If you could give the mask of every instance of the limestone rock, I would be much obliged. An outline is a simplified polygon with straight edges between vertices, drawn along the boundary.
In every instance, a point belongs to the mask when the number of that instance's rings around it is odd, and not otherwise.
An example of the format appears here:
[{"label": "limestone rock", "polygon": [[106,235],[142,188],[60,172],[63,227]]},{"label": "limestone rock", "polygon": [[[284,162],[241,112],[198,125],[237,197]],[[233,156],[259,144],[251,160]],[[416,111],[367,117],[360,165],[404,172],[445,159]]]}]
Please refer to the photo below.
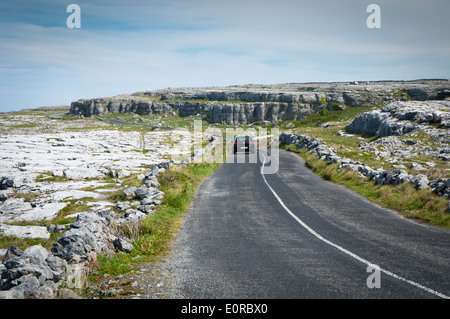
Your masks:
[{"label": "limestone rock", "polygon": [[116,248],[121,251],[129,253],[130,252],[133,250],[133,245],[130,243],[120,238],[116,238],[113,242],[115,248]]},{"label": "limestone rock", "polygon": [[[316,153],[318,157],[324,159],[329,164],[336,163],[340,163],[339,169],[347,169],[359,173],[361,177],[366,177],[374,181],[378,185],[397,185],[403,183],[412,183],[418,190],[431,188],[433,192],[450,198],[450,179],[440,179],[430,182],[426,176],[422,174],[414,175],[410,175],[405,171],[401,169],[397,169],[392,171],[381,169],[374,170],[366,164],[338,156],[333,149],[329,148],[320,140],[307,135],[287,132],[280,133],[280,142],[287,144],[295,144],[297,148],[306,148],[312,153]],[[376,143],[389,144],[402,143],[394,137],[387,137],[389,138],[379,139]],[[360,148],[367,147],[366,143],[360,143]]]},{"label": "limestone rock", "polygon": [[[170,112],[176,112],[182,117],[200,114],[206,117],[207,121],[211,123],[236,124],[243,124],[266,121],[276,123],[281,120],[299,120],[309,113],[318,112],[324,108],[331,110],[341,110],[347,107],[385,105],[396,100],[407,99],[422,101],[434,99],[444,100],[450,91],[450,86],[447,80],[421,81],[385,81],[365,83],[298,83],[260,86],[256,85],[207,88],[188,88],[138,92],[130,95],[124,95],[103,99],[79,100],[71,103],[71,113],[86,116],[108,113],[122,113],[155,114]],[[155,101],[156,96],[161,101]]]},{"label": "limestone rock", "polygon": [[18,226],[12,225],[0,224],[0,236],[10,236],[19,238],[24,239],[22,238],[34,239],[32,238],[46,239],[50,239],[50,234],[46,228],[42,226]]},{"label": "limestone rock", "polygon": [[400,135],[404,135],[413,131],[424,129],[424,124],[436,124],[443,128],[447,128],[450,121],[450,101],[429,101],[423,102],[410,101],[406,102],[394,102],[387,105],[380,110],[368,112],[358,115],[350,124],[346,126],[346,129],[351,131],[372,134],[380,136]]}]

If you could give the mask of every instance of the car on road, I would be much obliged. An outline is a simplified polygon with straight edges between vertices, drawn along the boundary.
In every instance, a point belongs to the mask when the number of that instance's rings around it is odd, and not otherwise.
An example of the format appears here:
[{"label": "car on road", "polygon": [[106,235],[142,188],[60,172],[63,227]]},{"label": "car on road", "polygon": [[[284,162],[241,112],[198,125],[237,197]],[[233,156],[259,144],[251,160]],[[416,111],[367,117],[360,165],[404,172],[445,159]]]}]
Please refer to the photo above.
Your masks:
[{"label": "car on road", "polygon": [[252,137],[247,135],[243,136],[236,136],[233,143],[233,150],[234,154],[239,153],[237,152],[250,153],[255,153],[256,146],[254,141]]}]

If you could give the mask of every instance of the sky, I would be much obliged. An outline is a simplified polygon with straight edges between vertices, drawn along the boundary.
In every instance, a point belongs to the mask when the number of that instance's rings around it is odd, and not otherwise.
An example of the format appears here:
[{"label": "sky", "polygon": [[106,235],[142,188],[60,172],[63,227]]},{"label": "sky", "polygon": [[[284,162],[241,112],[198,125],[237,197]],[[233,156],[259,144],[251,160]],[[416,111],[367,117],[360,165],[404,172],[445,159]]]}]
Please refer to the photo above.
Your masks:
[{"label": "sky", "polygon": [[[0,0],[0,113],[42,106],[65,105],[82,98],[104,97],[170,87],[207,87],[255,83],[262,84],[345,81],[410,80],[428,78],[450,78],[450,0],[313,0],[146,0]],[[367,12],[367,7],[373,3],[379,5],[381,28],[369,28],[366,21],[373,12]],[[73,12],[66,9],[71,3],[80,7],[80,28],[69,28],[66,21]]]}]

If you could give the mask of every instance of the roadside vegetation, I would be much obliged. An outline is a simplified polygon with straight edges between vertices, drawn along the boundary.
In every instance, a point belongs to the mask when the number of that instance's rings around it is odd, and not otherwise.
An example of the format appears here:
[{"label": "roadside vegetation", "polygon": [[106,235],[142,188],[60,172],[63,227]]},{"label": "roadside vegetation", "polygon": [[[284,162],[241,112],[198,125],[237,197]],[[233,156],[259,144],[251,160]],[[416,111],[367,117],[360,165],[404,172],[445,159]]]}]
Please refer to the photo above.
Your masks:
[{"label": "roadside vegetation", "polygon": [[[325,161],[317,158],[316,154],[310,154],[306,149],[298,149],[293,145],[280,145],[282,149],[294,152],[303,158],[308,166],[315,173],[326,180],[342,185],[366,197],[381,206],[392,209],[409,218],[428,223],[439,227],[450,228],[450,222],[449,203],[448,199],[439,196],[427,189],[418,191],[410,182],[398,185],[377,185],[367,178],[360,178],[357,173],[345,169],[338,171],[338,164],[327,165]],[[345,127],[356,115],[371,110],[365,106],[358,108],[348,108],[343,111],[327,111],[315,114],[310,114],[301,121],[280,123],[281,128],[289,126],[289,131],[306,134],[320,139],[330,147],[335,148],[339,156],[346,157],[366,164],[373,168],[395,169],[392,163],[378,157],[373,152],[366,152],[358,148],[361,142],[367,143],[378,140],[378,136],[356,134],[344,136],[338,132],[351,133],[345,131]],[[423,172],[430,180],[440,177],[448,177],[448,164],[441,161],[436,163],[435,167],[428,167],[427,171]],[[402,139],[413,139],[434,147],[433,143],[424,133],[419,132],[397,138]],[[416,162],[423,163],[433,161],[428,156],[418,156],[410,160]],[[411,170],[411,164],[405,159],[405,170],[411,174],[418,174]]]},{"label": "roadside vegetation", "polygon": [[[197,189],[201,182],[216,170],[221,165],[216,163],[192,163],[182,168],[174,167],[166,171],[162,174],[158,175],[158,180],[162,186],[159,189],[165,193],[163,201],[155,213],[149,215],[143,220],[139,222],[120,227],[119,230],[123,232],[132,240],[134,248],[131,253],[117,253],[109,256],[103,255],[98,256],[96,268],[89,276],[89,283],[95,284],[106,277],[119,275],[130,271],[136,267],[139,263],[145,262],[158,261],[168,252],[181,226],[183,217],[188,211],[189,206],[195,195]],[[86,294],[92,293],[92,287],[86,286]]]},{"label": "roadside vegetation", "polygon": [[304,149],[298,149],[293,145],[284,145],[280,148],[297,153],[305,160],[307,166],[316,174],[322,178],[337,184],[343,185],[352,190],[366,197],[372,201],[384,207],[398,211],[404,216],[426,222],[441,227],[450,228],[450,215],[447,211],[448,205],[448,200],[434,194],[429,190],[418,190],[410,183],[406,183],[398,185],[377,185],[372,181],[367,178],[360,178],[357,173],[345,169],[338,171],[338,164],[327,165],[326,161],[317,158],[316,154],[312,154]]}]

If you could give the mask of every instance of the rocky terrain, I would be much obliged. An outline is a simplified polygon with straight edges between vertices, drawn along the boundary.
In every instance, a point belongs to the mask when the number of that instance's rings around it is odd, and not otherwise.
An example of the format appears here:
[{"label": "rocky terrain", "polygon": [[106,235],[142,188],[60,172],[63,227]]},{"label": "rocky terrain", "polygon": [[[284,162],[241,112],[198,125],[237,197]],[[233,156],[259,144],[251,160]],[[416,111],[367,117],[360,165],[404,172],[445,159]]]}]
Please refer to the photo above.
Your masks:
[{"label": "rocky terrain", "polygon": [[231,124],[246,124],[267,121],[274,123],[285,120],[298,120],[310,113],[316,113],[325,108],[329,110],[341,110],[347,107],[366,106],[380,106],[396,100],[442,100],[450,95],[450,82],[446,80],[424,80],[420,81],[395,81],[335,83],[319,83],[268,85],[256,85],[204,88],[169,89],[154,91],[146,91],[106,98],[82,99],[71,103],[70,113],[78,115],[89,116],[113,113],[158,114],[175,111],[181,116],[188,116],[198,114],[203,115],[209,123]]},{"label": "rocky terrain", "polygon": [[404,135],[411,132],[421,130],[426,130],[430,131],[434,129],[430,125],[441,129],[429,133],[435,138],[440,135],[447,139],[446,133],[450,126],[450,101],[446,100],[442,101],[431,100],[429,101],[420,102],[414,101],[391,103],[381,108],[381,110],[376,110],[359,115],[356,119],[346,127],[348,130],[363,133],[367,133],[381,136],[400,135]]},{"label": "rocky terrain", "polygon": [[[450,115],[450,82],[446,80],[421,80],[417,81],[397,81],[233,86],[229,87],[168,89],[142,92],[106,98],[84,99],[73,102],[70,107],[44,108],[0,115],[0,259],[0,298],[65,298],[76,297],[69,289],[88,273],[99,254],[120,251],[126,253],[133,249],[130,239],[120,231],[120,226],[136,223],[155,211],[165,195],[159,189],[158,175],[175,165],[183,165],[221,141],[206,133],[202,140],[203,148],[192,152],[194,141],[183,138],[195,118],[213,127],[224,124],[250,128],[278,126],[281,131],[280,142],[307,149],[330,164],[339,163],[339,169],[349,169],[379,185],[411,183],[418,189],[430,189],[441,197],[450,198]],[[41,240],[42,244],[29,244],[22,251],[14,243],[21,241]]]},{"label": "rocky terrain", "polygon": [[311,137],[305,134],[299,134],[295,133],[283,132],[280,136],[280,141],[287,145],[294,144],[300,149],[306,149],[312,153],[316,153],[318,157],[324,160],[329,164],[339,163],[338,169],[348,169],[359,174],[360,177],[366,177],[373,181],[378,185],[397,185],[403,183],[412,183],[418,189],[423,189],[430,188],[434,192],[450,199],[450,178],[441,178],[431,181],[425,175],[421,174],[411,175],[403,169],[387,170],[381,168],[375,169],[362,162],[339,156],[334,148],[329,147],[322,141],[316,138]]},{"label": "rocky terrain", "polygon": [[[171,160],[177,157],[190,159],[191,147],[184,139],[179,143],[173,137],[178,131],[125,131],[113,125],[104,128],[100,121],[95,130],[89,122],[62,121],[42,112],[34,113],[20,112],[1,116],[4,131],[0,136],[0,239],[7,239],[0,247],[0,298],[33,298],[76,297],[68,290],[58,288],[62,285],[73,289],[66,283],[87,275],[98,254],[119,251],[128,252],[133,248],[129,239],[118,230],[120,225],[135,223],[153,213],[165,194],[159,190],[158,174],[181,162]],[[22,251],[14,245],[8,245],[16,240],[39,240],[48,241],[57,237],[50,251],[39,245],[33,245]],[[121,201],[114,200],[121,196]],[[186,133],[181,130],[178,135]]]},{"label": "rocky terrain", "polygon": [[[412,183],[419,189],[425,189],[429,188],[435,193],[450,199],[450,168],[448,164],[450,160],[450,100],[412,101],[402,101],[392,102],[381,108],[363,113],[357,116],[345,126],[345,130],[338,131],[337,135],[347,139],[359,139],[357,150],[359,155],[371,158],[370,163],[384,163],[390,168],[382,167],[373,168],[362,160],[349,158],[344,155],[346,148],[342,145],[338,148],[330,147],[320,139],[304,134],[284,132],[280,136],[280,141],[287,145],[294,144],[300,149],[305,148],[330,164],[339,163],[339,170],[344,168],[358,173],[362,177],[367,177],[378,185],[397,185],[403,183]],[[364,134],[373,137],[368,143],[360,136],[351,133]],[[340,124],[322,124],[322,129],[326,129]]]},{"label": "rocky terrain", "polygon": [[[163,142],[170,140],[170,132],[150,132],[143,135],[147,149],[155,150],[144,154],[141,150],[142,135],[138,132],[98,131],[21,135],[12,134],[0,137],[0,145],[2,152],[0,171],[0,185],[2,201],[0,207],[0,222],[11,221],[24,221],[48,219],[53,217],[58,211],[65,207],[67,200],[88,197],[101,199],[108,188],[92,191],[81,190],[89,187],[94,189],[105,185],[103,178],[110,177],[114,180],[109,185],[113,191],[120,184],[120,180],[134,174],[145,171],[145,167],[150,167],[164,160],[170,159],[170,155],[178,150]],[[21,194],[33,194],[33,200],[15,196]],[[101,208],[108,204],[101,201],[95,201],[95,207]]]}]

